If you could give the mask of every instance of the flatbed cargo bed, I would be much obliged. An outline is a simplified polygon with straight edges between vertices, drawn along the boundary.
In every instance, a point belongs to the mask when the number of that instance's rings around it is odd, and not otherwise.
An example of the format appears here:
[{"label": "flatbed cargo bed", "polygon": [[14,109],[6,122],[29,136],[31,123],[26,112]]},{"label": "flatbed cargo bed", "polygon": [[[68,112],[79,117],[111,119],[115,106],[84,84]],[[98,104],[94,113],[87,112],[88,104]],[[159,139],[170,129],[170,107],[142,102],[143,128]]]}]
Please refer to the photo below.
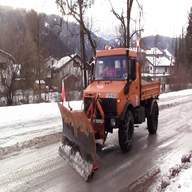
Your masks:
[{"label": "flatbed cargo bed", "polygon": [[158,81],[148,81],[142,80],[141,85],[141,99],[142,101],[145,100],[152,98],[158,97],[160,94],[160,82]]}]

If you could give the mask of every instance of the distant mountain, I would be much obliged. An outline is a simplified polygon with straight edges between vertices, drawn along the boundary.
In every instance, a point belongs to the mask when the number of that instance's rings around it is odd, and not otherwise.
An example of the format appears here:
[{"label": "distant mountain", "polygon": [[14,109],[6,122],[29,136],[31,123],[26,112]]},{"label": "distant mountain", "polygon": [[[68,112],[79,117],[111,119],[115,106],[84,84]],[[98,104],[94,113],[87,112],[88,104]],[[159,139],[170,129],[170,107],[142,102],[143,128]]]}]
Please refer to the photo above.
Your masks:
[{"label": "distant mountain", "polygon": [[[45,46],[49,49],[50,55],[57,57],[61,57],[65,55],[76,53],[80,53],[80,47],[79,38],[80,40],[79,33],[79,25],[75,23],[70,22],[66,22],[60,17],[56,15],[44,15],[46,14],[42,15],[43,19],[44,27],[43,25],[42,30],[44,33],[44,42]],[[107,42],[106,40],[102,38],[97,36],[96,34],[92,33],[92,37],[95,41],[97,46],[97,49],[103,49]],[[86,39],[85,45],[87,52],[87,57],[91,57],[92,52],[91,51],[91,47],[88,40],[85,35],[85,41]]]},{"label": "distant mountain", "polygon": [[[69,22],[64,21],[61,17],[56,15],[52,15],[40,14],[39,16],[40,30],[41,45],[46,52],[48,56],[52,56],[58,58],[71,54],[80,52],[79,33],[79,25],[75,23]],[[5,33],[3,34],[4,30],[3,29],[4,25],[8,30],[13,24],[16,29],[18,34],[27,31],[30,26],[27,22],[27,18],[28,18],[31,12],[21,9],[13,9],[9,7],[0,6],[0,48],[5,49],[4,43],[1,43],[1,39]],[[107,44],[107,40],[97,36],[96,34],[92,33],[92,36],[96,43],[98,49],[103,49],[106,44]],[[87,56],[91,58],[91,48],[89,44],[88,39],[86,39],[86,43]],[[12,49],[8,47],[7,49],[10,53]]]},{"label": "distant mountain", "polygon": [[168,49],[170,53],[175,54],[175,50],[176,38],[167,37],[165,36],[158,35],[154,36],[151,36],[143,37],[141,41],[141,47],[144,49],[149,49],[153,47],[156,47],[160,49],[161,50]]},{"label": "distant mountain", "polygon": [[[141,41],[141,47],[144,49],[150,49],[154,47],[156,47],[162,50],[166,49],[173,55],[175,54],[175,50],[176,38],[167,37],[165,36],[157,35],[155,36],[147,36],[142,38]],[[117,45],[117,38],[116,36],[111,34],[107,35],[106,34],[101,36],[105,39],[106,39],[109,44],[116,47]],[[136,40],[133,40],[133,44],[135,44],[134,41]]]}]

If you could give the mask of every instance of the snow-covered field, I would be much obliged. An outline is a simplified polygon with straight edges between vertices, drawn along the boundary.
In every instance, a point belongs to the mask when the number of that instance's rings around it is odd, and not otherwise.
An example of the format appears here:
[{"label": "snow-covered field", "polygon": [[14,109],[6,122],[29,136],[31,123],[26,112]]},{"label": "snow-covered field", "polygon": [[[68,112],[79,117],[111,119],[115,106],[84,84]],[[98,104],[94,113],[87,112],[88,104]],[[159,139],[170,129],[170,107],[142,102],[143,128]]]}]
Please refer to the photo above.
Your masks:
[{"label": "snow-covered field", "polygon": [[[62,123],[59,110],[57,104],[58,103],[42,103],[40,104],[32,104],[24,105],[9,107],[1,107],[0,110],[0,150],[4,148],[9,146],[22,145],[25,141],[30,141],[36,138],[40,138],[49,135],[59,134],[62,130]],[[189,102],[192,98],[192,89],[187,89],[189,90],[184,90],[180,91],[167,93],[160,95],[159,106],[160,104],[160,109],[167,108],[176,105],[180,103]],[[71,107],[75,110],[81,110],[83,107],[83,101],[74,101],[69,103],[67,101],[65,104],[66,107]]]},{"label": "snow-covered field", "polygon": [[3,147],[13,145],[20,142],[31,139],[38,136],[46,135],[61,131],[61,121],[59,111],[56,103],[49,103],[47,104],[43,103],[41,104],[34,104],[24,105],[9,107],[1,107],[0,110],[0,147]]}]

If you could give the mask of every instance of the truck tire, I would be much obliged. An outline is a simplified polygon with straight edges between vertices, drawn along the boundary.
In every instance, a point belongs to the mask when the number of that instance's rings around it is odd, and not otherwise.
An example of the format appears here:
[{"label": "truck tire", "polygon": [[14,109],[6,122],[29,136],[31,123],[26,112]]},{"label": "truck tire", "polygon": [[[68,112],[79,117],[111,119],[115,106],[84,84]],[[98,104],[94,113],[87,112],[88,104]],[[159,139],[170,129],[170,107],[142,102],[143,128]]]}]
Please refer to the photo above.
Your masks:
[{"label": "truck tire", "polygon": [[122,152],[126,152],[130,151],[130,150],[132,146],[133,141],[134,127],[134,120],[132,112],[129,110],[128,110],[122,123],[120,127],[118,132],[119,142],[120,147],[122,151]]},{"label": "truck tire", "polygon": [[147,122],[148,130],[149,134],[156,134],[158,126],[158,122],[159,110],[158,105],[156,101],[153,101],[151,104],[149,109],[147,113]]}]

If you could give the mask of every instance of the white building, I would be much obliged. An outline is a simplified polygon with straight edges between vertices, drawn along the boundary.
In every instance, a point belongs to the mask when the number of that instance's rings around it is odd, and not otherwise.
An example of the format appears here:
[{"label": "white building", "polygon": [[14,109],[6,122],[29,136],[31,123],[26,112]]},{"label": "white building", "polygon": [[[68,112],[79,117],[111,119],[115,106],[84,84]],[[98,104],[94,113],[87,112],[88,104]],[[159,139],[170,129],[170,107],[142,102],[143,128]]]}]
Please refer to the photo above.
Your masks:
[{"label": "white building", "polygon": [[164,92],[164,85],[168,83],[168,80],[172,73],[174,65],[174,56],[166,49],[162,51],[155,47],[148,50],[146,50],[145,53],[145,60],[144,64],[142,68],[142,76],[147,78],[156,79],[160,80],[161,83],[163,88],[162,89]]},{"label": "white building", "polygon": [[61,84],[62,80],[64,80],[65,88],[67,96],[67,97],[71,99],[78,99],[78,96],[75,98],[75,95],[78,95],[78,92],[79,94],[81,89],[82,91],[83,83],[83,68],[81,60],[79,55],[75,54],[72,54],[72,55],[64,57],[54,63],[52,67],[53,74],[53,78],[55,82],[55,86],[57,86],[60,90],[61,88]]},{"label": "white building", "polygon": [[49,57],[45,59],[44,63],[45,63],[46,74],[46,78],[49,79],[53,78],[52,77],[52,69],[54,64],[58,62],[58,60],[51,56],[49,56]]}]

